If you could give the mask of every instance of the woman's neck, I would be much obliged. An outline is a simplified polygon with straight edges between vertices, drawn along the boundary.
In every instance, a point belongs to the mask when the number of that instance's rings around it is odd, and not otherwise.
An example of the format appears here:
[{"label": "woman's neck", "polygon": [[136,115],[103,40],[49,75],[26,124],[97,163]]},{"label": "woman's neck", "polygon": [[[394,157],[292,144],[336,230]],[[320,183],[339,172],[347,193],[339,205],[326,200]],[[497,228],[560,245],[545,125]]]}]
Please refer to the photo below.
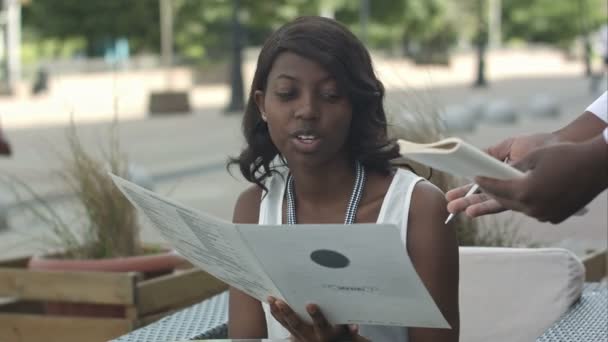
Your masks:
[{"label": "woman's neck", "polygon": [[355,165],[350,161],[345,159],[335,161],[322,167],[317,166],[313,167],[305,167],[289,168],[294,180],[295,194],[298,201],[313,201],[317,203],[326,202],[330,202],[336,199],[342,198],[351,194],[355,180]]}]

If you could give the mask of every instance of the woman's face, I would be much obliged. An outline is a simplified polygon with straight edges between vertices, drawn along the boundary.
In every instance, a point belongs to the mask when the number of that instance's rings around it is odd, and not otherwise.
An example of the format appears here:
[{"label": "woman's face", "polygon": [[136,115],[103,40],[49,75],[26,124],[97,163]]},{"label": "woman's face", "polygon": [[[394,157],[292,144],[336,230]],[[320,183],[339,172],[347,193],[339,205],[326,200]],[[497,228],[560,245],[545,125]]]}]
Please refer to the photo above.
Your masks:
[{"label": "woman's face", "polygon": [[352,118],[352,108],[345,90],[339,88],[337,83],[329,73],[314,61],[290,52],[284,52],[277,57],[269,74],[265,91],[256,91],[255,99],[263,118],[267,123],[271,139],[279,151],[291,165],[298,162],[318,164],[338,158],[347,158],[346,144]]}]

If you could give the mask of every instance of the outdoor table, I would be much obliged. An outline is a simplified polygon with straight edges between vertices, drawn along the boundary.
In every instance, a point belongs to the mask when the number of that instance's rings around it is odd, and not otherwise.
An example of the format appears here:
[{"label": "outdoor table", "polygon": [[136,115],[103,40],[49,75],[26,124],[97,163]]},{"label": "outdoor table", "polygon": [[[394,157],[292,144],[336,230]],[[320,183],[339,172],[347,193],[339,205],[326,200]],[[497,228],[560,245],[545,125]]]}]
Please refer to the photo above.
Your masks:
[{"label": "outdoor table", "polygon": [[[144,341],[149,342],[160,341],[164,342],[227,338],[228,302],[228,291],[175,313],[149,325],[133,331],[114,340],[114,342],[134,342]],[[596,342],[603,342],[608,341],[608,283],[586,283],[580,300],[576,303],[552,326],[541,336],[535,342]]]},{"label": "outdoor table", "polygon": [[537,340],[537,342],[562,341],[608,341],[608,285],[605,283],[586,283],[580,300],[576,303],[552,326],[541,336]]}]

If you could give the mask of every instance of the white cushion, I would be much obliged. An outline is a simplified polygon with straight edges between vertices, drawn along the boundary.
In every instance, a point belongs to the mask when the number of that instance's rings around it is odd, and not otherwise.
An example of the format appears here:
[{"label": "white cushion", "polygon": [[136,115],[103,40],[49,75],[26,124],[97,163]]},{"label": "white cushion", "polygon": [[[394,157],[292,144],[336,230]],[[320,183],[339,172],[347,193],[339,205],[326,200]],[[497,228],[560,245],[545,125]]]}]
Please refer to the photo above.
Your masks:
[{"label": "white cushion", "polygon": [[565,249],[551,248],[504,248],[482,247],[460,247],[460,296],[461,340],[466,342],[489,341],[527,342],[534,341],[561,316],[581,295],[585,272],[584,265],[574,254]]}]

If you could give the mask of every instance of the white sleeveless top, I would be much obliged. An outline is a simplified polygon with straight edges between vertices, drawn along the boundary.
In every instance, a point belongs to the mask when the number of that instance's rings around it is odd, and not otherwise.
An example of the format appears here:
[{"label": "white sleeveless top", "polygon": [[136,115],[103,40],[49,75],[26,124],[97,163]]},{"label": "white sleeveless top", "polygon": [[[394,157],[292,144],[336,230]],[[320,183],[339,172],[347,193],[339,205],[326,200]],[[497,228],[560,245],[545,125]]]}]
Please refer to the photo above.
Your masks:
[{"label": "white sleeveless top", "polygon": [[[407,170],[398,168],[385,196],[378,216],[377,223],[392,223],[400,227],[402,243],[406,249],[407,229],[410,201],[415,184],[424,179]],[[274,174],[265,181],[269,193],[262,197],[259,216],[259,224],[277,225],[282,223],[282,206],[284,199],[287,171],[286,167],[281,174]],[[359,334],[373,341],[400,342],[408,341],[407,327],[360,325]],[[262,303],[267,323],[268,338],[284,339],[289,338],[290,334],[280,323],[276,321],[270,312],[270,308],[266,303]]]}]

